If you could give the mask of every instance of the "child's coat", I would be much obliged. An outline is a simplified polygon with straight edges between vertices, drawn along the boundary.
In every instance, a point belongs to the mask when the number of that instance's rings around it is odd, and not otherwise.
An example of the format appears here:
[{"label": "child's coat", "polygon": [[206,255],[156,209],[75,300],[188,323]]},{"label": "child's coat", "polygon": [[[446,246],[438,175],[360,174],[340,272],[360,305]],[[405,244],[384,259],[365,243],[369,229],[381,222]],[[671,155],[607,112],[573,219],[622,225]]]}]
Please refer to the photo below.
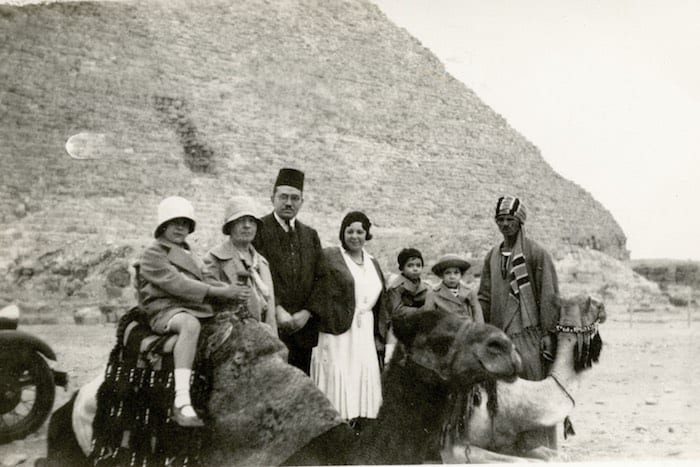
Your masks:
[{"label": "child's coat", "polygon": [[428,292],[424,309],[440,309],[462,316],[468,317],[475,322],[484,323],[483,313],[475,291],[471,290],[464,284],[460,282],[457,296],[441,282],[441,283]]},{"label": "child's coat", "polygon": [[140,307],[147,313],[152,322],[157,315],[160,322],[167,322],[171,317],[180,312],[187,312],[198,318],[206,318],[214,315],[212,307],[204,301],[210,286],[204,282],[203,273],[203,263],[193,252],[180,246],[161,238],[156,240],[146,248],[135,266],[137,271],[136,282],[137,296]]}]

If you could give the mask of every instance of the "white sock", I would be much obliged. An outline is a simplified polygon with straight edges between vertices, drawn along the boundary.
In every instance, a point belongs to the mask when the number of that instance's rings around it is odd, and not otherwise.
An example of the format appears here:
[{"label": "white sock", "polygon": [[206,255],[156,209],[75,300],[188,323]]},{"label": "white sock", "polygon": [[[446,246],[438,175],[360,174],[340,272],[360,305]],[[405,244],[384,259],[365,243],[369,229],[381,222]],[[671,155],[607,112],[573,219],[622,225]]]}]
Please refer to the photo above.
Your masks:
[{"label": "white sock", "polygon": [[[175,396],[174,403],[175,407],[182,407],[187,405],[191,405],[190,392],[190,381],[192,370],[185,368],[177,368],[174,370],[175,388]],[[183,411],[184,415],[190,416],[190,414]]]}]

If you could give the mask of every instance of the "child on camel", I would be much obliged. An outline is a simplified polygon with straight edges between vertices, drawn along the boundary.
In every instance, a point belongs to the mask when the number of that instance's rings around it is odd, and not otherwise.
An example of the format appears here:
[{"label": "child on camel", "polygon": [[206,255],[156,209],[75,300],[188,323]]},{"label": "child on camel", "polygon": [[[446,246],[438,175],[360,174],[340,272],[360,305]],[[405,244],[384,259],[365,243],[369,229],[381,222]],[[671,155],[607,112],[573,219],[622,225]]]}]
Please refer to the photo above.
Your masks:
[{"label": "child on camel", "polygon": [[475,291],[467,287],[461,280],[464,274],[470,268],[470,263],[454,254],[447,254],[440,258],[438,262],[432,267],[432,272],[442,279],[441,283],[428,292],[424,309],[441,309],[456,314],[467,317],[475,322],[484,323],[483,313]]},{"label": "child on camel", "polygon": [[136,285],[139,304],[149,317],[151,327],[156,334],[174,333],[178,335],[173,351],[174,365],[175,395],[171,419],[183,427],[195,427],[205,425],[192,406],[190,395],[190,380],[201,326],[200,319],[212,318],[213,314],[209,299],[232,300],[241,294],[241,286],[227,286],[221,283],[206,284],[203,280],[203,263],[191,250],[185,238],[195,230],[194,210],[191,203],[184,198],[173,196],[165,199],[158,205],[158,225],[155,231],[155,241],[145,249],[137,264],[137,278]]}]

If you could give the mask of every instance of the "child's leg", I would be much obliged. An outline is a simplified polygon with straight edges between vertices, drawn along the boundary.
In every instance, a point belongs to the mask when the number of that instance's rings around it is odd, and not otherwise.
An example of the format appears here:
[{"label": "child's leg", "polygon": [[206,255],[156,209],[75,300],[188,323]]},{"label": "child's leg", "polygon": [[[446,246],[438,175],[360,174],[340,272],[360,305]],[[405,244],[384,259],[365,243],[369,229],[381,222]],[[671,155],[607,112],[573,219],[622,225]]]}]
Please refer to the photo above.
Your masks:
[{"label": "child's leg", "polygon": [[168,323],[169,331],[179,334],[173,350],[174,363],[175,393],[175,399],[174,403],[175,407],[184,407],[182,411],[183,415],[194,418],[196,414],[191,406],[190,393],[190,386],[191,370],[193,365],[196,352],[198,339],[201,327],[198,319],[190,314],[184,312],[177,314],[170,319]]}]

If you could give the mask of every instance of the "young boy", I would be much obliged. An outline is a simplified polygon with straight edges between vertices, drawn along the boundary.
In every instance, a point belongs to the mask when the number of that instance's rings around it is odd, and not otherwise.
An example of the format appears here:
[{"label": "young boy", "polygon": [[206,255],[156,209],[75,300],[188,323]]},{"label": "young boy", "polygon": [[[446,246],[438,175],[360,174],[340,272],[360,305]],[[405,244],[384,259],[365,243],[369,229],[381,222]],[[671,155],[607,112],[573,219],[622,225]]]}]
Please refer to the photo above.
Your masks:
[{"label": "young boy", "polygon": [[401,273],[393,278],[388,285],[388,293],[392,319],[398,319],[415,312],[424,305],[429,286],[421,279],[421,274],[424,264],[422,255],[420,251],[414,248],[405,248],[398,255],[398,263]]},{"label": "young boy", "polygon": [[[427,284],[421,279],[421,272],[424,264],[421,252],[413,248],[405,248],[398,255],[398,263],[401,274],[395,276],[389,281],[387,289],[391,320],[401,319],[415,312],[424,305],[428,288]],[[387,338],[385,350],[385,364],[390,361],[397,342],[392,330],[390,328]]]},{"label": "young boy", "polygon": [[216,283],[209,285],[203,281],[201,260],[190,250],[185,238],[195,229],[194,210],[190,202],[181,197],[173,196],[165,199],[158,205],[158,226],[155,231],[155,241],[145,249],[137,264],[136,286],[139,305],[148,315],[152,329],[159,334],[176,333],[178,337],[173,350],[174,364],[175,394],[172,419],[179,425],[189,427],[204,426],[191,404],[190,393],[190,381],[200,330],[200,319],[214,316],[207,299],[234,300],[240,292],[237,287]]},{"label": "young boy", "polygon": [[432,268],[433,273],[442,279],[441,283],[427,293],[425,309],[440,309],[466,317],[475,322],[484,323],[483,313],[475,291],[469,289],[461,280],[464,273],[469,269],[470,265],[467,261],[454,254],[446,254]]}]

